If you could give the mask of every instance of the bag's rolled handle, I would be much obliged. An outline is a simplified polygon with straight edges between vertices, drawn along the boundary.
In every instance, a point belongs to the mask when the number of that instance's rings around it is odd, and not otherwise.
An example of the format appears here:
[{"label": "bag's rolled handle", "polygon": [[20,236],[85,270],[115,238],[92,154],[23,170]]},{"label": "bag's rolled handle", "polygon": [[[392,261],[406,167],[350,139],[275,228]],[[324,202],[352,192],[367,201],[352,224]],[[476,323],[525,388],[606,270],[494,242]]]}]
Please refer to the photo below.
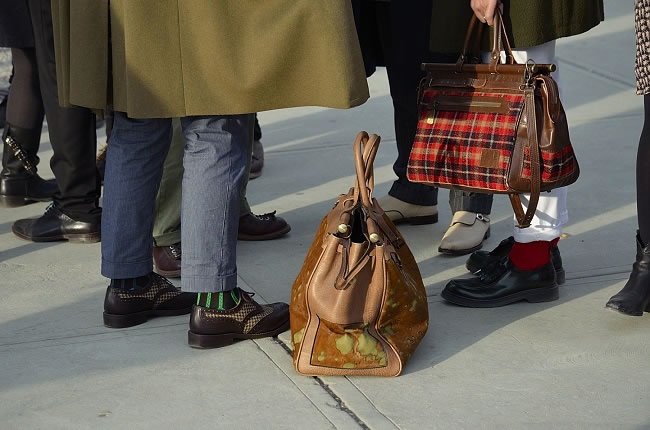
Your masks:
[{"label": "bag's rolled handle", "polygon": [[380,137],[374,134],[370,136],[364,130],[357,135],[354,145],[355,164],[357,180],[355,186],[355,204],[361,197],[361,201],[364,207],[371,207],[371,203],[370,198],[374,189],[374,174],[373,165],[374,161],[380,141]]}]

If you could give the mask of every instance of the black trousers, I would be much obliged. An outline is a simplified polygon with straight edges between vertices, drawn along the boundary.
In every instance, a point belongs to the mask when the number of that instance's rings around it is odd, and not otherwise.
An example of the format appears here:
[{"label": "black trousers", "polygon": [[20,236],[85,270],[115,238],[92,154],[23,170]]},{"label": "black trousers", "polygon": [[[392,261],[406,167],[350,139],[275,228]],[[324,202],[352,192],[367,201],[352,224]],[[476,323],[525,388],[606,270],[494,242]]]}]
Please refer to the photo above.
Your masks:
[{"label": "black trousers", "polygon": [[[438,188],[412,183],[406,177],[407,164],[417,128],[418,117],[417,96],[419,82],[425,76],[421,69],[421,62],[440,63],[455,63],[459,54],[430,53],[429,47],[432,7],[433,1],[411,1],[403,0],[388,2],[377,2],[373,0],[354,0],[353,5],[367,74],[371,74],[376,65],[386,65],[394,112],[394,118],[398,155],[393,167],[394,171],[398,178],[392,185],[389,194],[403,201],[420,205],[437,205]],[[457,192],[450,192],[450,203],[453,211],[464,210],[486,214],[490,213],[493,195]]]},{"label": "black trousers", "polygon": [[638,147],[636,165],[637,204],[639,233],[644,245],[650,244],[650,169],[648,165],[650,158],[650,95],[644,95],[644,124]]},{"label": "black trousers", "polygon": [[87,222],[94,222],[100,220],[102,210],[99,206],[100,184],[95,164],[96,148],[95,115],[89,109],[76,107],[64,108],[59,105],[57,85],[52,18],[50,0],[27,0],[34,34],[34,46],[38,71],[37,76],[48,126],[48,131],[54,154],[50,163],[60,191],[53,198],[54,204],[64,213],[74,219]]}]

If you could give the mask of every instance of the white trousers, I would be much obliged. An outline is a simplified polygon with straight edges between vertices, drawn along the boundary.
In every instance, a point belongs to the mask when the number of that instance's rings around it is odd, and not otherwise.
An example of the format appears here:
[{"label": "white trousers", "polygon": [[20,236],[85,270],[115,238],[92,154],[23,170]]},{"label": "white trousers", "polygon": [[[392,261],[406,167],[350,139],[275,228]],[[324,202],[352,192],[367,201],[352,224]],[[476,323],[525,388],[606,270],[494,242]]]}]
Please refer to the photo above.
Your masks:
[{"label": "white trousers", "polygon": [[[550,191],[541,193],[534,217],[531,222],[530,227],[522,229],[517,227],[515,218],[514,235],[515,241],[522,243],[527,243],[535,241],[550,241],[561,236],[563,226],[568,223],[567,197],[567,186]],[[530,59],[540,64],[557,63],[555,55],[555,40],[544,44],[520,50],[512,50],[516,62],[523,64]],[[560,95],[563,93],[558,71],[552,74],[558,84]],[[522,195],[523,208],[526,212],[529,195]],[[483,62],[489,62],[491,53],[484,53]],[[505,53],[502,53],[502,60],[505,61]]]}]

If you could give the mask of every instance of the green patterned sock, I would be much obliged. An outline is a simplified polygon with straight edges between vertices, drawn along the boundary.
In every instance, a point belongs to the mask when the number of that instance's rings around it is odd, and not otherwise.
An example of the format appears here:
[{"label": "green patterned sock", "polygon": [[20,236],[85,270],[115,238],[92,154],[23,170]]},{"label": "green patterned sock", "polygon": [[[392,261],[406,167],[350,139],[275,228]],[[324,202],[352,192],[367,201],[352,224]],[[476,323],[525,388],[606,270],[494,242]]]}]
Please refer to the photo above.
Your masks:
[{"label": "green patterned sock", "polygon": [[227,310],[235,307],[241,302],[241,296],[239,288],[235,288],[232,290],[224,292],[200,293],[197,296],[197,305],[218,310]]}]

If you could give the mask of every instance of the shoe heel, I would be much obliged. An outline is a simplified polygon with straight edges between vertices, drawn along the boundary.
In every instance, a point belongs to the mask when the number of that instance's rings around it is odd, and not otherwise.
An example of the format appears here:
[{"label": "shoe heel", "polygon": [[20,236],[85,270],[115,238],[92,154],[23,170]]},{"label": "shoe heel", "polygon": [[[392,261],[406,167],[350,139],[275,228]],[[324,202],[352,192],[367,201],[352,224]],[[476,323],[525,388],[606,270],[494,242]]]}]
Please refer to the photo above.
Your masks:
[{"label": "shoe heel", "polygon": [[190,347],[200,349],[217,348],[232,345],[234,341],[234,337],[231,335],[210,335],[198,334],[188,330],[188,343]]},{"label": "shoe heel", "polygon": [[562,269],[556,271],[556,281],[558,285],[561,285],[565,283],[566,280],[566,276],[565,271],[562,267]]},{"label": "shoe heel", "polygon": [[428,216],[414,217],[409,218],[406,220],[409,224],[414,225],[420,225],[433,224],[438,222],[438,215],[436,212],[436,214]]},{"label": "shoe heel", "polygon": [[557,286],[551,288],[542,288],[535,290],[529,292],[525,299],[527,301],[531,303],[535,303],[544,302],[554,301],[559,299],[559,290]]},{"label": "shoe heel", "polygon": [[24,206],[32,202],[20,196],[14,196],[0,195],[0,206],[11,208]]},{"label": "shoe heel", "polygon": [[103,321],[105,326],[109,328],[125,328],[134,326],[142,324],[148,320],[148,313],[129,314],[125,315],[109,314],[105,312],[103,314]]}]

